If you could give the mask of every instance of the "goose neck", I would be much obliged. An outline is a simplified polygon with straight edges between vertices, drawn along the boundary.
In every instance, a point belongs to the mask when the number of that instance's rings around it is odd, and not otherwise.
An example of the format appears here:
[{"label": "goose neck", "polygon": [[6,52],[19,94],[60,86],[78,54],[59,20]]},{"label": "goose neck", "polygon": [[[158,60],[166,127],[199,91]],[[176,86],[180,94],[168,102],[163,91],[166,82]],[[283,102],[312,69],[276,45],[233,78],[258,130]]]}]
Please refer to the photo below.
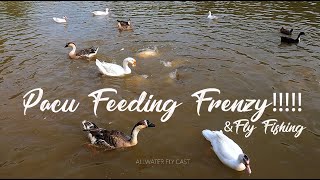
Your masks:
[{"label": "goose neck", "polygon": [[69,54],[70,57],[72,58],[76,58],[76,46],[73,44],[68,45],[72,47],[72,49]]},{"label": "goose neck", "polygon": [[131,72],[131,70],[128,65],[128,59],[124,59],[123,63],[123,67],[126,74],[130,74]]},{"label": "goose neck", "polygon": [[72,46],[72,51],[70,52],[75,52],[76,50],[76,46],[74,44],[70,44],[71,48]]},{"label": "goose neck", "polygon": [[300,42],[300,38],[301,34],[299,34],[296,40],[298,42]]},{"label": "goose neck", "polygon": [[140,133],[141,128],[137,126],[135,127],[134,127],[131,133],[131,140],[130,141],[131,145],[136,145],[138,142],[137,138],[138,136],[139,131]]}]

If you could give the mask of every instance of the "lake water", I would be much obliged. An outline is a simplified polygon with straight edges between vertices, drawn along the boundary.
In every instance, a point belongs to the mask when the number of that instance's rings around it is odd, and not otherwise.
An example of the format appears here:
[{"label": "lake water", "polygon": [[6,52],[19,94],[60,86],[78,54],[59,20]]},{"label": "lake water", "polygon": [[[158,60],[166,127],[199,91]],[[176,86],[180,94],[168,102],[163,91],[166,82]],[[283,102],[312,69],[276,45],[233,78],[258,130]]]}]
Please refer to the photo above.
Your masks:
[{"label": "lake water", "polygon": [[[219,178],[319,178],[320,128],[319,115],[320,93],[320,2],[314,2],[97,2],[2,2],[0,4],[0,147],[0,178]],[[215,100],[220,99],[267,99],[272,103],[272,93],[293,92],[302,94],[301,112],[272,112],[272,106],[268,107],[261,118],[254,123],[257,127],[247,139],[244,132],[224,132],[237,143],[250,158],[252,174],[234,171],[221,163],[200,132],[204,129],[223,130],[226,121],[232,122],[239,119],[249,119],[255,111],[245,113],[235,112],[224,112],[218,108],[210,112],[205,111],[209,103],[204,103],[201,110],[201,116],[197,116],[197,99],[191,94],[206,88],[218,88],[222,93],[209,93]],[[115,88],[118,94],[107,93],[103,95],[118,100],[125,99],[129,101],[138,98],[143,91],[153,95],[153,99],[172,99],[183,104],[176,109],[172,117],[166,122],[159,121],[164,112],[107,112],[104,102],[99,105],[96,118],[93,111],[93,99],[87,95],[102,88]],[[128,134],[137,121],[149,118],[157,127],[143,130],[138,137],[139,143],[132,148],[94,152],[85,145],[90,141],[82,130],[81,120],[91,120],[101,127],[120,130]],[[68,54],[72,48],[64,48],[65,44],[70,41],[75,42],[79,49],[94,46],[100,46],[97,56],[99,60],[121,64],[123,59],[130,56],[137,60],[137,66],[132,68],[132,74],[122,77],[108,77],[100,75],[94,61],[80,60],[69,60]],[[24,116],[23,95],[34,88],[42,88],[44,92],[43,99],[54,100],[74,99],[81,103],[75,113],[40,111],[39,105],[27,110]],[[275,136],[269,131],[265,134],[261,122],[267,119],[276,119],[283,122],[307,127],[297,139],[293,133],[279,133]],[[280,44],[280,27],[294,29],[291,37],[296,38],[300,31],[306,32],[299,44],[290,45]],[[135,29],[130,32],[118,32],[116,20],[127,20],[130,18]],[[147,58],[138,58],[137,54],[141,49],[156,47],[160,50],[158,56]],[[91,12],[95,10],[103,10],[108,7],[111,15],[100,17],[92,16]],[[173,164],[141,163],[151,159],[174,160]],[[65,16],[69,17],[67,25],[55,23],[52,18]],[[207,20],[208,10],[218,17],[218,20]],[[172,62],[172,67],[165,67],[162,62]],[[177,76],[171,76],[176,70]]]}]

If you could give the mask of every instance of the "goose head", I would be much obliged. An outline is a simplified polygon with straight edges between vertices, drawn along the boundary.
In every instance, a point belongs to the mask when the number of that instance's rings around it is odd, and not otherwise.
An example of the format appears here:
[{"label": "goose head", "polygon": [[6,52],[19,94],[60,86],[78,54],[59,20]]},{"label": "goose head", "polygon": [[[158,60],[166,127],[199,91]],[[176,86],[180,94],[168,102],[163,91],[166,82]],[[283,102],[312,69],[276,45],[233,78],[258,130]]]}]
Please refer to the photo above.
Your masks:
[{"label": "goose head", "polygon": [[299,36],[304,35],[306,34],[304,32],[300,32],[299,35]]},{"label": "goose head", "polygon": [[133,128],[131,134],[131,138],[130,142],[131,146],[133,146],[137,144],[138,142],[137,138],[138,134],[140,131],[140,130],[151,127],[155,127],[155,124],[152,123],[148,120],[142,120],[138,122]]},{"label": "goose head", "polygon": [[155,124],[152,123],[148,120],[142,120],[140,121],[134,126],[137,127],[140,129],[142,129],[150,127],[155,127]]},{"label": "goose head", "polygon": [[132,64],[133,67],[137,66],[136,65],[136,60],[134,58],[130,57],[129,57],[125,59],[124,58],[124,62],[128,62],[128,63]]},{"label": "goose head", "polygon": [[63,16],[63,19],[67,20],[68,19],[67,16]]},{"label": "goose head", "polygon": [[76,46],[74,42],[68,42],[65,46],[65,48],[68,47]]},{"label": "goose head", "polygon": [[85,120],[83,122],[82,120],[83,130],[84,131],[88,131],[93,129],[97,129],[99,127],[97,125],[89,121]]},{"label": "goose head", "polygon": [[250,161],[249,157],[245,154],[241,155],[240,156],[241,163],[243,163],[244,164],[249,175],[251,174]]}]

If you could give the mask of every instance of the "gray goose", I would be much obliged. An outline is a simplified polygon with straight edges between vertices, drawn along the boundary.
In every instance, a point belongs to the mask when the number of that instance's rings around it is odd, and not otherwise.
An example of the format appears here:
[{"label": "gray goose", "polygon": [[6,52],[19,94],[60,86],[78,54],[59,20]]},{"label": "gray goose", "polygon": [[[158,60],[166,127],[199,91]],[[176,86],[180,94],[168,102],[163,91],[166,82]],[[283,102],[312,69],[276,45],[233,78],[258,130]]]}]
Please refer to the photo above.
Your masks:
[{"label": "gray goose", "polygon": [[101,128],[100,128],[95,124],[92,122],[85,120],[81,122],[83,126],[83,131],[87,131],[88,133],[88,137],[93,145],[96,145],[110,150],[124,147],[128,147],[135,146],[138,142],[137,138],[138,134],[142,129],[150,127],[155,127],[155,125],[148,120],[142,120],[137,123],[133,128],[131,132],[131,135],[129,136],[122,132],[117,130],[111,130],[111,131]]},{"label": "gray goose", "polygon": [[74,42],[69,42],[65,45],[65,49],[66,47],[70,47],[74,48],[69,52],[69,57],[72,59],[86,58],[90,58],[97,54],[99,47],[96,47],[96,48],[92,46],[91,48],[83,49],[77,52],[76,51],[76,46]]},{"label": "gray goose", "polygon": [[133,29],[132,26],[130,18],[128,21],[129,22],[117,20],[118,24],[116,25],[118,25],[118,29],[121,31],[128,30],[132,30]]}]

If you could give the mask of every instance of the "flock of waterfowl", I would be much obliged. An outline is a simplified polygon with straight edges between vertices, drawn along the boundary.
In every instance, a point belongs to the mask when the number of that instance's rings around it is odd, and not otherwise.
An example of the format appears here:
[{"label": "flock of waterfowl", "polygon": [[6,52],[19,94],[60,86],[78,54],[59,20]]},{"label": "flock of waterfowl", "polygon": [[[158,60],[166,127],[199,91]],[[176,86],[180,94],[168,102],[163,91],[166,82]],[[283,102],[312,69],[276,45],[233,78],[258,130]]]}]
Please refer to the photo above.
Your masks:
[{"label": "flock of waterfowl", "polygon": [[[115,130],[109,131],[103,128],[100,128],[92,122],[85,120],[82,121],[83,131],[88,132],[88,136],[92,145],[109,149],[114,149],[135,146],[138,142],[137,137],[140,130],[151,127],[155,127],[155,125],[148,120],[139,121],[133,128],[130,135],[127,135],[121,131]],[[221,131],[212,131],[207,129],[202,131],[202,135],[209,141],[211,142],[212,148],[222,163],[233,169],[238,171],[247,170],[251,175],[250,162],[249,158],[235,142],[229,138]],[[133,57],[128,57],[123,60],[123,66],[115,64],[99,61],[101,60],[96,59],[96,65],[101,73],[108,76],[123,76],[132,72],[128,65],[136,66],[136,61]],[[72,59],[89,58],[94,57],[97,53],[100,47],[93,47],[76,51],[76,46],[74,42],[68,42],[64,47],[72,47],[72,49],[69,53],[69,57]],[[127,21],[123,21],[117,20],[117,24],[119,31],[128,31],[133,30],[131,20]],[[292,43],[296,43],[300,42],[300,36],[305,34],[302,31],[295,40],[289,37],[281,37],[281,42]],[[96,16],[105,16],[110,14],[109,10],[107,7],[105,11],[93,11],[92,14]],[[157,52],[156,48],[153,50],[149,49],[140,53],[140,55],[147,55],[154,56]],[[67,23],[68,18],[65,16],[62,18],[58,18],[54,17],[53,20],[58,23]],[[281,27],[280,32],[287,35],[292,35],[293,29],[288,30]],[[218,17],[214,15],[209,11],[208,19],[216,20]],[[162,63],[166,66],[166,62]]]}]

